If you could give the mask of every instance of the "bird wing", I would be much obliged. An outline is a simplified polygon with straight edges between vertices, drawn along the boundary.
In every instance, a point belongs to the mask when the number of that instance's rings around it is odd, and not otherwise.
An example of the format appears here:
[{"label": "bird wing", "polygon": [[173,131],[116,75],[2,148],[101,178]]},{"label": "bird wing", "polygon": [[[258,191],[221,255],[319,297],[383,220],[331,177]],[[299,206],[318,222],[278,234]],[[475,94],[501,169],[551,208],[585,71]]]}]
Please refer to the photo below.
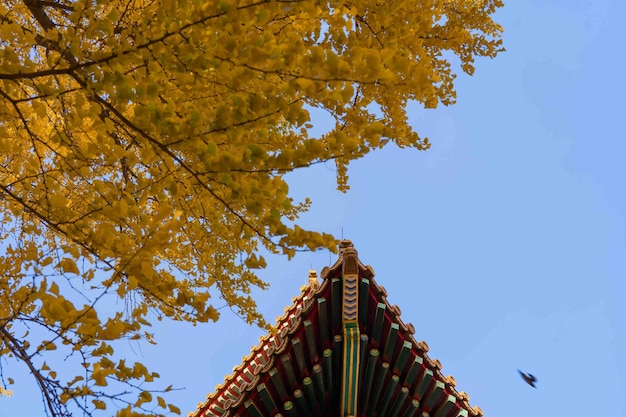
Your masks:
[{"label": "bird wing", "polygon": [[524,381],[528,383],[529,385],[534,386],[534,382],[538,381],[537,380],[532,374],[527,374],[523,372],[518,369],[518,371],[520,375],[524,380]]}]

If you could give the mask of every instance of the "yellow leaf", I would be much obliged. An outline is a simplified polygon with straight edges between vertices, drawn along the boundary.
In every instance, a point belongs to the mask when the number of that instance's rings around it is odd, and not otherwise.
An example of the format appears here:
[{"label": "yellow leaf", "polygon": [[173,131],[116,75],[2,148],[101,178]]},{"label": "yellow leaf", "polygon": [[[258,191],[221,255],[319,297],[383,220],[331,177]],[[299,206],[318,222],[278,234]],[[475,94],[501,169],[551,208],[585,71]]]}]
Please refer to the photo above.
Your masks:
[{"label": "yellow leaf", "polygon": [[145,403],[152,401],[152,397],[151,393],[146,391],[142,391],[139,395],[139,397],[136,403],[134,404],[138,407],[139,407]]},{"label": "yellow leaf", "polygon": [[101,339],[106,340],[114,340],[119,338],[124,332],[126,326],[121,320],[117,319],[109,319],[103,329],[99,334]]},{"label": "yellow leaf", "polygon": [[91,378],[97,386],[104,386],[108,385],[107,381],[106,380],[106,373],[103,369],[98,366],[96,366],[93,371],[91,375]]},{"label": "yellow leaf", "polygon": [[42,346],[43,346],[45,350],[56,350],[57,348],[56,344],[50,341],[44,341],[43,343],[42,341]]},{"label": "yellow leaf", "polygon": [[61,270],[62,272],[67,273],[79,274],[80,272],[77,267],[75,261],[69,258],[64,258],[59,262],[58,266]]},{"label": "yellow leaf", "polygon": [[160,408],[166,409],[167,407],[167,405],[165,401],[162,397],[158,396],[157,397],[157,401]]},{"label": "yellow leaf", "polygon": [[120,217],[124,217],[127,215],[128,211],[128,207],[129,207],[127,202],[125,199],[121,199],[118,205],[118,214]]},{"label": "yellow leaf", "polygon": [[148,279],[152,279],[155,273],[155,272],[152,266],[149,262],[145,261],[144,260],[141,264],[141,272],[144,277]]},{"label": "yellow leaf", "polygon": [[95,409],[106,410],[106,403],[103,401],[97,399],[93,399],[92,401],[93,405],[94,403]]}]

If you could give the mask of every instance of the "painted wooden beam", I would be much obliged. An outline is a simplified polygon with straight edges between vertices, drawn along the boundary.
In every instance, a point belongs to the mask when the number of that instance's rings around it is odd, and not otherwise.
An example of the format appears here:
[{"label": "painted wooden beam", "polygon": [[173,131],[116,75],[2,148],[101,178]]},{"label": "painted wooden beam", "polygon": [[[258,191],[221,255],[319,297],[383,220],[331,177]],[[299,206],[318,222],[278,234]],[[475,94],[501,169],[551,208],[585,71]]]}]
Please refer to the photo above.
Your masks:
[{"label": "painted wooden beam", "polygon": [[456,398],[452,395],[447,395],[447,397],[436,410],[432,413],[434,417],[450,417],[454,414],[454,409],[456,406]]},{"label": "painted wooden beam", "polygon": [[409,406],[403,415],[403,417],[413,417],[419,408],[420,404],[419,400],[414,399],[410,402]]},{"label": "painted wooden beam", "polygon": [[358,320],[361,328],[363,332],[367,331],[367,316],[368,312],[369,292],[369,280],[363,277],[359,285],[359,307]]},{"label": "painted wooden beam", "polygon": [[317,339],[312,322],[309,320],[305,320],[303,323],[307,349],[309,359],[310,363],[314,363],[318,362],[319,358],[317,348]]},{"label": "painted wooden beam", "polygon": [[390,366],[388,362],[383,362],[378,370],[376,377],[372,394],[368,399],[368,409],[367,416],[373,416],[377,404],[381,401],[382,391],[386,384],[387,377],[389,370]]},{"label": "painted wooden beam", "polygon": [[324,375],[323,368],[318,364],[313,365],[313,379],[315,390],[316,396],[318,400],[321,410],[323,416],[329,415],[328,410],[328,400],[327,391],[325,387],[324,379]]},{"label": "painted wooden beam", "polygon": [[330,337],[328,315],[328,304],[325,298],[320,298],[317,300],[318,306],[318,321],[319,335],[321,343],[323,347],[329,347],[331,343]]},{"label": "painted wooden beam", "polygon": [[411,352],[412,343],[408,341],[404,341],[398,356],[394,362],[393,371],[396,374],[401,375],[405,375],[405,369],[404,369],[406,365]]},{"label": "painted wooden beam", "polygon": [[409,388],[405,386],[403,386],[400,391],[399,395],[398,396],[395,400],[394,404],[390,412],[388,417],[397,417],[399,412],[403,407],[404,406],[409,393]]},{"label": "painted wooden beam", "polygon": [[269,375],[272,383],[276,390],[278,395],[282,401],[285,401],[288,397],[287,391],[277,369],[275,367],[269,370]]},{"label": "painted wooden beam", "polygon": [[374,376],[376,370],[376,366],[379,355],[379,351],[376,349],[371,349],[369,353],[364,382],[363,386],[361,388],[360,398],[361,400],[361,404],[365,404],[369,398],[373,384]]},{"label": "painted wooden beam", "polygon": [[312,378],[306,376],[303,380],[304,391],[306,402],[310,411],[313,417],[320,417],[319,409],[318,405],[319,401],[316,395],[314,386]]},{"label": "painted wooden beam", "polygon": [[294,405],[291,401],[285,401],[283,407],[288,417],[300,417]]},{"label": "painted wooden beam", "polygon": [[382,403],[377,411],[377,416],[385,416],[389,405],[392,399],[396,394],[397,388],[400,380],[400,376],[393,374],[388,385],[385,389],[385,393],[384,394]]},{"label": "painted wooden beam", "polygon": [[265,384],[266,383],[261,383],[256,387],[262,402],[268,412],[272,415],[279,410],[273,399]]},{"label": "painted wooden beam", "polygon": [[297,381],[289,355],[285,354],[281,356],[281,362],[289,383],[289,386],[293,388],[294,387],[298,385]]},{"label": "painted wooden beam", "polygon": [[378,303],[377,305],[374,323],[371,333],[371,341],[375,347],[380,348],[381,335],[384,319],[386,308],[386,303]]},{"label": "painted wooden beam", "polygon": [[398,337],[399,327],[399,323],[392,323],[389,330],[385,344],[383,356],[384,361],[392,362],[395,345]]}]

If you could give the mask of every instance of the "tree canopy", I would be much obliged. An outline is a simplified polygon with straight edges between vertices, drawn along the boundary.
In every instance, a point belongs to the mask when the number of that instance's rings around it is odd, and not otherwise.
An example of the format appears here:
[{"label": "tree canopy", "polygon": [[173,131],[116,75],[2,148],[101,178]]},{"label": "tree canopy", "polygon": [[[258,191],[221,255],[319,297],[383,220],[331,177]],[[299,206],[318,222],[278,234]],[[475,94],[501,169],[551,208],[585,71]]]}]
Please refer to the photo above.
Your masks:
[{"label": "tree canopy", "polygon": [[[347,164],[388,143],[425,150],[431,145],[407,124],[406,103],[416,101],[428,108],[455,103],[454,79],[458,71],[473,74],[475,57],[495,57],[501,50],[501,27],[491,19],[501,0],[365,0],[353,1],[265,0],[5,0],[0,3],[0,378],[0,387],[9,387],[14,366],[25,365],[41,389],[47,413],[54,416],[91,415],[101,409],[114,408],[119,416],[180,412],[156,393],[170,390],[147,383],[159,376],[139,363],[127,363],[115,353],[116,343],[126,340],[154,340],[147,328],[154,317],[201,322],[218,319],[217,304],[226,303],[250,323],[267,326],[250,296],[251,287],[267,287],[254,271],[266,265],[259,249],[291,256],[298,250],[335,249],[333,236],[300,228],[296,219],[311,203],[293,201],[283,175],[297,169],[332,160],[337,166],[337,187],[347,190]],[[325,134],[313,136],[310,109],[324,109],[335,121]]]}]

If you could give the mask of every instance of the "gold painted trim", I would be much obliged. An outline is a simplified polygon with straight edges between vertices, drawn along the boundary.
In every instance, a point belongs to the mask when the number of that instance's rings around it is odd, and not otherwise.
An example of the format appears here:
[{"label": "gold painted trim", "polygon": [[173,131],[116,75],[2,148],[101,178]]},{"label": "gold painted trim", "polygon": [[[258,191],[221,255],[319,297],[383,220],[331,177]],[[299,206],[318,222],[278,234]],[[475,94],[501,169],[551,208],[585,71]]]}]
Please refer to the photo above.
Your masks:
[{"label": "gold painted trim", "polygon": [[342,392],[341,399],[341,415],[346,417],[357,415],[357,411],[360,352],[360,336],[358,320],[358,270],[356,267],[356,259],[351,259],[354,257],[348,257],[344,266],[344,271],[347,270],[353,273],[343,273],[342,317],[344,341],[343,358]]}]

